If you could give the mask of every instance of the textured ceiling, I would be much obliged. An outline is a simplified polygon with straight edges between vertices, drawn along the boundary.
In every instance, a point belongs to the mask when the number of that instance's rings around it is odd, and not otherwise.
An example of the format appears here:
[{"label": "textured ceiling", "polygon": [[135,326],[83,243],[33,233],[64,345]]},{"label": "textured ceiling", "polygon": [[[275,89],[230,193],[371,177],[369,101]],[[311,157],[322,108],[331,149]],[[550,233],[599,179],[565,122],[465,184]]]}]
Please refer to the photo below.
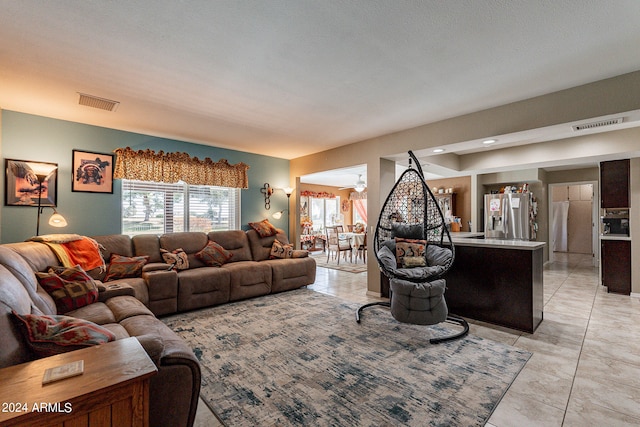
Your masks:
[{"label": "textured ceiling", "polygon": [[[441,0],[398,1],[276,0],[222,0],[184,1],[168,0],[64,1],[0,0],[0,108],[290,159],[376,136],[544,94],[640,69],[640,0],[481,1]],[[115,113],[78,105],[78,92],[121,102]]]}]

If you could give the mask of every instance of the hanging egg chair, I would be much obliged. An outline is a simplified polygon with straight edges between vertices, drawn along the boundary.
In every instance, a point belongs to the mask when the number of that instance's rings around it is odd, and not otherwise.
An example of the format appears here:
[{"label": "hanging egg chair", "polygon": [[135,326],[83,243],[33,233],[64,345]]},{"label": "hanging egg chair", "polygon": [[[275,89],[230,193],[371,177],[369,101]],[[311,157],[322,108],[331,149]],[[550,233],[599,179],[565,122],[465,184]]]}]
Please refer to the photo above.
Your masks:
[{"label": "hanging egg chair", "polygon": [[429,339],[434,344],[460,338],[468,334],[469,324],[462,318],[449,315],[444,295],[446,287],[445,273],[452,267],[455,256],[455,249],[442,212],[437,201],[425,182],[423,170],[413,152],[409,151],[409,168],[403,172],[383,204],[377,224],[373,243],[375,255],[381,271],[390,280],[389,302],[375,302],[361,306],[356,313],[356,321],[360,323],[362,311],[368,307],[377,306],[389,307],[393,317],[400,322],[421,325],[434,325],[445,321],[462,327],[462,331],[450,335]]}]

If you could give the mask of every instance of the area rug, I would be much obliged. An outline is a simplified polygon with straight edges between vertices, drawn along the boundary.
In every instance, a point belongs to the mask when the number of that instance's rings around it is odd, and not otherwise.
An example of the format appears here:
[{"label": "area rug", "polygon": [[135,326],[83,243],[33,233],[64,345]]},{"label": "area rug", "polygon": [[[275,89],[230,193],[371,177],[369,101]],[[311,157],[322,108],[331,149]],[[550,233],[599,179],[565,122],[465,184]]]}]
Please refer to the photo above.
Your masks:
[{"label": "area rug", "polygon": [[525,351],[473,336],[441,344],[429,344],[429,338],[456,328],[452,325],[429,327],[400,324],[393,319],[387,309],[375,307],[364,311],[360,325],[355,322],[356,304],[306,289],[300,289],[168,317],[163,321],[188,342],[201,363],[202,377],[201,397],[224,425],[235,426],[483,426],[531,354]]},{"label": "area rug", "polygon": [[343,271],[351,273],[362,273],[367,271],[367,265],[361,261],[358,263],[341,260],[339,265],[335,260],[327,261],[327,255],[314,255],[313,257],[316,261],[317,267],[321,267],[326,268]]}]

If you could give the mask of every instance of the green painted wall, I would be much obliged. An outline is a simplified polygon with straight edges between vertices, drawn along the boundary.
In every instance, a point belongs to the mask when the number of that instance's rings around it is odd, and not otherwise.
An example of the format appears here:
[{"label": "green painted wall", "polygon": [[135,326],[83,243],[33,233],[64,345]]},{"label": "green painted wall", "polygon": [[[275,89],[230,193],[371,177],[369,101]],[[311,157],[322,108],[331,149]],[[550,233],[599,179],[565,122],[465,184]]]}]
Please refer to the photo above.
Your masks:
[{"label": "green painted wall", "polygon": [[[271,208],[268,212],[264,207],[264,198],[260,190],[266,181],[276,189],[289,185],[289,160],[162,138],[3,110],[1,120],[0,152],[3,159],[12,159],[53,162],[58,163],[58,210],[67,220],[69,225],[65,228],[54,228],[46,224],[52,211],[46,208],[41,220],[40,234],[59,233],[75,233],[83,235],[117,234],[121,232],[121,187],[119,179],[114,182],[114,194],[71,192],[71,162],[73,149],[110,153],[116,148],[129,146],[134,149],[149,149],[168,152],[184,152],[202,159],[208,156],[215,161],[225,158],[232,164],[243,162],[249,165],[249,188],[241,191],[241,222],[243,230],[248,228],[247,223],[268,217],[273,224],[288,231],[287,215],[276,221],[270,215],[275,212],[287,208],[287,198],[283,192],[277,190],[271,198]],[[37,209],[32,207],[5,206],[4,200],[0,215],[0,242],[4,243],[22,241],[34,235],[36,231]],[[5,192],[5,174],[2,174],[0,188]]]}]

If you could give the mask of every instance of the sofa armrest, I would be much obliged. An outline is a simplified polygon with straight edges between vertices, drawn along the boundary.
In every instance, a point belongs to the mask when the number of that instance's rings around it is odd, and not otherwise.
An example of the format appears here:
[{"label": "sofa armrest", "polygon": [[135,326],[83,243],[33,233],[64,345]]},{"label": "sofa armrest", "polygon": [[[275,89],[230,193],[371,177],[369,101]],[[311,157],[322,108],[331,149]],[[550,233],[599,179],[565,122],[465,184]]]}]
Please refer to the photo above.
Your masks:
[{"label": "sofa armrest", "polygon": [[[117,296],[121,296],[126,295],[135,296],[135,291],[132,287],[125,283],[101,283],[102,286],[98,286],[99,291],[98,298],[99,302],[104,302],[109,299]],[[99,289],[104,288],[104,291]]]},{"label": "sofa armrest", "polygon": [[150,263],[148,263],[144,265],[142,271],[143,273],[153,271],[158,271],[169,270],[171,269],[171,265],[166,263],[154,262]]},{"label": "sofa armrest", "polygon": [[146,283],[149,295],[149,307],[156,316],[173,313],[177,312],[178,296],[178,276],[177,271],[173,270],[169,271],[164,269],[162,270],[155,270],[143,272],[142,276]]}]

